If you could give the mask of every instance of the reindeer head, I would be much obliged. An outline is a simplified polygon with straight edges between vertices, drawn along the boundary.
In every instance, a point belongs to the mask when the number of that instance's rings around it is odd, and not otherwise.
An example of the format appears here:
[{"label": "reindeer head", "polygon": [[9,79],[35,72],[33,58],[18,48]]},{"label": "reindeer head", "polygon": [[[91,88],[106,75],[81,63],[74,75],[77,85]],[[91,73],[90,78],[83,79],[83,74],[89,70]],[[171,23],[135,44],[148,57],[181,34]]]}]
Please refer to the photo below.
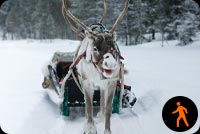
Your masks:
[{"label": "reindeer head", "polygon": [[92,61],[100,68],[102,72],[104,77],[109,78],[114,76],[113,72],[118,72],[119,64],[118,65],[119,60],[116,59],[116,55],[120,56],[119,55],[119,52],[116,46],[115,36],[108,36],[109,32],[102,24],[94,24],[96,25],[92,25],[91,28],[93,32],[97,31],[97,33],[101,33],[103,35],[96,37],[91,36],[92,44],[89,46],[92,46]]},{"label": "reindeer head", "polygon": [[[113,26],[111,30],[107,30],[102,24],[107,12],[106,0],[103,0],[104,6],[103,16],[101,18],[98,24],[87,26],[78,19],[70,12],[67,2],[67,0],[63,0],[63,3],[62,12],[65,20],[74,32],[83,39],[83,43],[88,44],[87,54],[88,58],[87,59],[92,61],[101,68],[102,71],[104,76],[108,78],[113,76],[114,74],[114,70],[118,70],[119,66],[119,57],[120,53],[116,44],[115,31],[117,27],[118,27],[120,22],[123,18],[128,8],[128,4],[129,0],[126,0],[125,6],[123,10],[117,19]],[[76,27],[72,25],[73,24],[69,21],[68,17],[76,23],[80,27],[86,32],[84,33],[80,32]]]}]

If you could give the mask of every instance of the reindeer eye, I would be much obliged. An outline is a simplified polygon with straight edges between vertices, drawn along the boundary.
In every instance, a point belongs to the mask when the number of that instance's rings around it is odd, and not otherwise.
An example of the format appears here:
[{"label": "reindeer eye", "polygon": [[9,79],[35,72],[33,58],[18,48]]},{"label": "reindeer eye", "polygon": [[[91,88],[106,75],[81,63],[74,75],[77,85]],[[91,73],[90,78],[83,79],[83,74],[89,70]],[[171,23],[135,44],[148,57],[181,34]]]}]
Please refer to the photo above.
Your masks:
[{"label": "reindeer eye", "polygon": [[94,51],[98,51],[97,47],[94,47]]}]

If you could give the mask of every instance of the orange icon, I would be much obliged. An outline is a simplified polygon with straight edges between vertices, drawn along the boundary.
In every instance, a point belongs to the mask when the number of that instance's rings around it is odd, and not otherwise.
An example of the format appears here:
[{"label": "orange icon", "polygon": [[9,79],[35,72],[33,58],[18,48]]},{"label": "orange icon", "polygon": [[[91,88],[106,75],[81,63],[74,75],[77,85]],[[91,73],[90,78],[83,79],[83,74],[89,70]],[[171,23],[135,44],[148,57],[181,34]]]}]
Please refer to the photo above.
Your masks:
[{"label": "orange icon", "polygon": [[176,126],[177,127],[179,127],[180,120],[183,119],[184,122],[187,127],[189,127],[189,125],[186,118],[185,114],[188,114],[187,108],[186,108],[180,105],[182,104],[179,102],[176,103],[178,107],[177,108],[176,110],[172,112],[172,114],[179,113],[179,115],[177,119]]}]

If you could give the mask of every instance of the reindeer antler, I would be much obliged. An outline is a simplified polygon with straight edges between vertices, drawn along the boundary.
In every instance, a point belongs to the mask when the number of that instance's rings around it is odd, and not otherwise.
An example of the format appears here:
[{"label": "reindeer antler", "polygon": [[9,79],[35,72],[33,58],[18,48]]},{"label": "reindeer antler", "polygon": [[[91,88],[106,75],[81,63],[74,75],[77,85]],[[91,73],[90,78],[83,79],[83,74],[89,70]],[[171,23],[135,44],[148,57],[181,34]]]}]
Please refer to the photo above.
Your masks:
[{"label": "reindeer antler", "polygon": [[73,31],[79,36],[83,39],[85,36],[82,32],[81,32],[74,26],[72,24],[69,20],[65,14],[66,12],[65,13],[65,8],[63,4],[62,9],[62,13],[65,20],[68,25],[69,25],[72,30]]},{"label": "reindeer antler", "polygon": [[104,19],[105,18],[107,13],[107,9],[106,0],[103,0],[104,9],[103,14],[101,18],[99,23],[102,23]]},{"label": "reindeer antler", "polygon": [[126,0],[125,6],[123,10],[120,15],[115,22],[110,32],[113,33],[118,26],[121,21],[126,13],[128,8],[129,0]]},{"label": "reindeer antler", "polygon": [[[68,18],[67,19],[66,15],[77,24],[84,30],[89,32],[92,36],[99,37],[105,36],[110,37],[112,37],[112,35],[115,30],[118,26],[120,22],[123,18],[127,11],[128,7],[129,0],[126,0],[125,6],[119,17],[118,17],[109,33],[105,34],[96,34],[89,28],[77,18],[73,15],[69,9],[69,7],[67,3],[67,0],[62,0],[63,4],[62,8],[62,12],[65,20],[69,25],[73,31],[79,35],[80,37],[84,38],[85,36],[84,34],[79,31],[76,27],[72,25]],[[103,1],[104,7],[103,16],[101,17],[100,22],[101,23],[102,23],[106,15],[107,11],[107,9],[106,0]]]},{"label": "reindeer antler", "polygon": [[[69,7],[67,3],[67,0],[62,0],[63,4],[63,12],[67,14],[66,15],[82,28],[84,30],[89,32],[92,36],[97,37],[102,37],[102,36],[101,34],[96,34],[88,27],[77,18],[73,15],[69,9]],[[68,20],[66,16],[64,16],[64,17],[66,21],[70,26],[74,32],[80,35],[80,31],[71,24],[69,20]],[[104,34],[103,36],[112,36],[110,34],[106,35]]]},{"label": "reindeer antler", "polygon": [[67,2],[67,0],[62,0],[64,9],[65,9],[65,12],[67,15],[68,16],[76,23],[83,29],[89,31],[91,30],[83,23],[77,18],[73,15],[69,9]]}]

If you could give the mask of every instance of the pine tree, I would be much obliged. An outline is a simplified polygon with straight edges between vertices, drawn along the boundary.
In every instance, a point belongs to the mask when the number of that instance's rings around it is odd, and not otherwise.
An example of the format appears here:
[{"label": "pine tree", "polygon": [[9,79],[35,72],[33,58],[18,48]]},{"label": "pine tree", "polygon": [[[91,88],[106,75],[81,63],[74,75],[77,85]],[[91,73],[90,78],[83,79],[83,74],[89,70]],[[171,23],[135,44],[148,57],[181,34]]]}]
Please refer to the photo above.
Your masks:
[{"label": "pine tree", "polygon": [[13,40],[14,39],[14,35],[16,30],[16,13],[15,15],[16,11],[15,8],[12,8],[8,15],[6,19],[6,23],[5,21],[8,33],[12,34],[11,35],[11,39]]},{"label": "pine tree", "polygon": [[190,0],[187,0],[185,1],[183,6],[185,10],[182,17],[180,19],[180,23],[177,28],[178,36],[178,38],[180,41],[179,45],[186,45],[192,42],[192,37],[196,35],[194,34],[197,32],[199,21],[198,23],[198,18],[197,14],[199,14],[200,12],[200,11],[197,4],[194,2]]},{"label": "pine tree", "polygon": [[[199,6],[192,0],[130,0],[129,6],[127,14],[116,30],[118,39],[126,39],[126,45],[135,44],[139,44],[145,41],[150,41],[155,39],[155,33],[159,31],[162,35],[162,39],[180,39],[187,35],[188,38],[192,38],[196,32],[200,30],[200,19]],[[23,39],[29,38],[40,39],[56,38],[69,39],[79,39],[77,35],[72,32],[69,26],[65,22],[61,10],[62,4],[62,0],[44,0],[40,1],[34,0],[10,0],[5,3],[0,9],[0,30],[4,32],[2,32],[2,37],[6,39],[8,31],[12,37],[12,38]],[[103,13],[103,0],[68,0],[72,13],[79,19],[88,26],[94,23],[98,23]],[[107,29],[111,29],[114,23],[121,12],[124,6],[125,1],[107,0],[107,15],[103,23]],[[146,34],[151,34],[151,38],[147,38]],[[83,30],[79,27],[80,31]]]},{"label": "pine tree", "polygon": [[127,33],[129,40],[128,38],[128,42],[134,45],[141,44],[143,41],[143,33],[147,30],[145,30],[146,28],[144,24],[144,21],[145,15],[143,11],[144,11],[144,6],[141,1],[142,0],[131,0],[129,4],[129,8],[127,14],[127,27],[128,35]]},{"label": "pine tree", "polygon": [[0,22],[0,30],[2,30],[2,39],[6,39],[7,30],[6,27],[6,19],[9,13],[11,8],[11,4],[10,1],[8,1],[4,2],[1,6],[0,11],[0,19],[1,17]]},{"label": "pine tree", "polygon": [[47,27],[48,27],[47,36],[48,39],[53,39],[55,36],[56,29],[54,20],[51,14],[49,14],[47,18],[46,28]]},{"label": "pine tree", "polygon": [[157,12],[159,12],[158,8],[159,4],[159,0],[143,0],[142,3],[143,1],[144,9],[143,7],[144,11],[142,12],[145,12],[144,19],[144,24],[146,28],[145,33],[151,33],[151,39],[149,39],[149,41],[152,40],[156,39],[155,38],[155,32],[159,30],[156,27],[156,21],[158,18],[159,13]]}]

